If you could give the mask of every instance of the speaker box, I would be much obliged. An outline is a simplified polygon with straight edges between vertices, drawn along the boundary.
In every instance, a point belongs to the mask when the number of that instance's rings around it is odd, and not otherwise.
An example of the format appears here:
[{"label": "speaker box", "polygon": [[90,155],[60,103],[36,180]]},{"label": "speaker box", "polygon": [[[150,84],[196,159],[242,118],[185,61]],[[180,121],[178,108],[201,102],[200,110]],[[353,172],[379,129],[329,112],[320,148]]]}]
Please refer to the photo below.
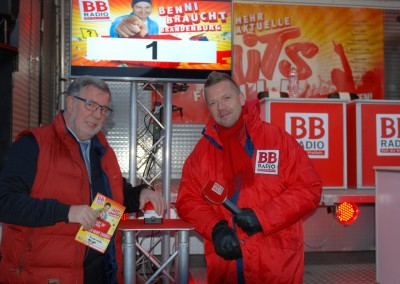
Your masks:
[{"label": "speaker box", "polygon": [[6,17],[11,19],[15,19],[17,17],[19,10],[19,0],[0,0],[0,16]]}]

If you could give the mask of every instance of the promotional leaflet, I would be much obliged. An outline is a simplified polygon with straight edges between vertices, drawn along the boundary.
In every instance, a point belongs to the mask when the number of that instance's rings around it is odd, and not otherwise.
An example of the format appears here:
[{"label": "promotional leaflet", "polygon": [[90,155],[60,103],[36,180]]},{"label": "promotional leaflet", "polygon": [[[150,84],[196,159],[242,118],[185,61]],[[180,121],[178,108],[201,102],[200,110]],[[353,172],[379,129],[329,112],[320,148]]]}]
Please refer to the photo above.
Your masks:
[{"label": "promotional leaflet", "polygon": [[75,240],[84,244],[102,253],[105,252],[110,241],[124,212],[125,208],[124,206],[105,196],[99,193],[98,193],[92,203],[91,208],[98,212],[99,216],[95,224],[91,230],[84,230],[82,226],[80,228],[75,238]]}]

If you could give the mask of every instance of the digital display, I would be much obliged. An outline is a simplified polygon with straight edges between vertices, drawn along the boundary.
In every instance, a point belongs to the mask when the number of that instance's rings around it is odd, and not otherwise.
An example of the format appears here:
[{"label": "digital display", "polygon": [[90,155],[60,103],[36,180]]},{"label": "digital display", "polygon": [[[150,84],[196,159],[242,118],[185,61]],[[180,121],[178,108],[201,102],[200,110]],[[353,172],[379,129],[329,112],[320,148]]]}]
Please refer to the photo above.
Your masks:
[{"label": "digital display", "polygon": [[199,82],[204,81],[209,73],[214,70],[230,74],[232,66],[232,4],[231,0],[215,1],[148,0],[137,1],[133,0],[72,0],[71,13],[71,52],[70,77],[76,77],[86,75],[101,76],[102,78],[168,81],[182,81]]}]

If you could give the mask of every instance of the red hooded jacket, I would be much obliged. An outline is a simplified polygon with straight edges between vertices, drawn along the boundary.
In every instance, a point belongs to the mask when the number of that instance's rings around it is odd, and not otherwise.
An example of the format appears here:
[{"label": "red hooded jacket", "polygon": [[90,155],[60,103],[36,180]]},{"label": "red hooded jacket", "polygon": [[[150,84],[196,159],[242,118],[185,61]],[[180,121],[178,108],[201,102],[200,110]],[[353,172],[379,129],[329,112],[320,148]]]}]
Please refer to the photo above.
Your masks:
[{"label": "red hooded jacket", "polygon": [[[322,186],[321,180],[304,150],[290,135],[278,127],[261,120],[259,116],[259,103],[253,104],[246,103],[248,114],[244,116],[245,125],[250,141],[254,147],[252,157],[255,176],[255,180],[252,186],[241,188],[237,203],[238,208],[252,208],[260,221],[263,231],[250,237],[237,226],[236,229],[243,256],[243,270],[246,284],[257,283],[287,283],[294,284],[303,282],[304,260],[302,218],[316,208],[320,202]],[[232,214],[225,207],[211,204],[202,197],[201,188],[211,180],[224,185],[222,146],[218,133],[215,126],[215,121],[211,118],[206,125],[201,138],[184,164],[176,205],[180,217],[194,225],[196,229],[204,238],[204,245],[207,268],[207,275],[208,283],[237,283],[237,261],[227,261],[216,254],[211,238],[212,229],[219,220],[226,219],[232,228]],[[268,160],[269,153],[273,153],[273,159]]]}]

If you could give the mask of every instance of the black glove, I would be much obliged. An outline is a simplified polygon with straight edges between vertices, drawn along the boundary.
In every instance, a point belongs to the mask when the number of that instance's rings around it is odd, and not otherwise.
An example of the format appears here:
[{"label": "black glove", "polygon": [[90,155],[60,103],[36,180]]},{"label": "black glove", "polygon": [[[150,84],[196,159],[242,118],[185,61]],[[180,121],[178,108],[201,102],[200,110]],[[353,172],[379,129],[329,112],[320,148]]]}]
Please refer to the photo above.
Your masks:
[{"label": "black glove", "polygon": [[244,231],[245,231],[248,236],[250,236],[256,233],[261,232],[262,232],[262,228],[260,223],[256,215],[252,209],[248,208],[242,208],[240,213],[236,214],[234,217],[234,222]]},{"label": "black glove", "polygon": [[212,231],[212,239],[216,253],[220,256],[226,260],[235,260],[242,257],[242,253],[241,249],[240,244],[232,228],[229,227],[226,220],[222,220],[215,225]]}]

